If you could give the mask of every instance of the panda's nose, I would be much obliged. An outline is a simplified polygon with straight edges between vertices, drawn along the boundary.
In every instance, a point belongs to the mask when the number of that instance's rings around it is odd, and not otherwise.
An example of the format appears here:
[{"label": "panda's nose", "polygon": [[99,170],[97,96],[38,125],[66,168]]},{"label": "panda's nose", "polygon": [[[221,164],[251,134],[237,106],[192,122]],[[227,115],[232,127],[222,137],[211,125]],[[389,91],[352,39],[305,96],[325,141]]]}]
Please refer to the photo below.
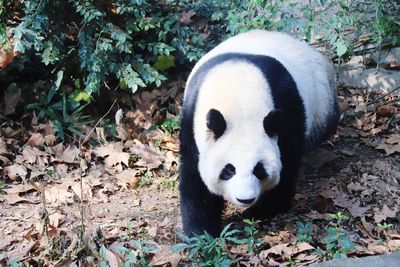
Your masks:
[{"label": "panda's nose", "polygon": [[254,202],[255,198],[247,199],[241,199],[237,198],[238,201],[245,204],[250,204]]}]

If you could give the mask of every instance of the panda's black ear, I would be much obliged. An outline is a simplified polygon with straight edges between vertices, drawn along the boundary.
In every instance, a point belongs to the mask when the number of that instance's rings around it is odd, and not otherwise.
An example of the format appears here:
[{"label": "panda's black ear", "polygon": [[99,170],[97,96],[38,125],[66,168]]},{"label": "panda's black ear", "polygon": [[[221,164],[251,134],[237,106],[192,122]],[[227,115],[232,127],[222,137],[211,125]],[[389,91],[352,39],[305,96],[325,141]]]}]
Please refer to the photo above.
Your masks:
[{"label": "panda's black ear", "polygon": [[210,109],[207,114],[206,120],[207,122],[207,126],[214,134],[215,141],[216,140],[223,135],[226,129],[226,122],[223,116],[218,110],[214,109]]},{"label": "panda's black ear", "polygon": [[283,122],[283,111],[279,109],[274,109],[276,110],[272,110],[264,119],[263,122],[264,129],[268,136],[272,137],[278,135],[281,129]]}]

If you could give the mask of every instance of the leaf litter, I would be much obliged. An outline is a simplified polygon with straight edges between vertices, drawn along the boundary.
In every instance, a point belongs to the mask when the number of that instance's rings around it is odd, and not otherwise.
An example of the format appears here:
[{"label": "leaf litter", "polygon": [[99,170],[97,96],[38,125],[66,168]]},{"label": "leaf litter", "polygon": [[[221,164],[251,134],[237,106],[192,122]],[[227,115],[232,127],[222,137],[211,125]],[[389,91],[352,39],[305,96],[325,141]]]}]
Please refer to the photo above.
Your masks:
[{"label": "leaf litter", "polygon": [[[14,259],[34,264],[40,261],[52,265],[63,265],[79,264],[90,266],[105,260],[111,266],[121,266],[129,259],[128,255],[139,255],[139,251],[133,241],[147,242],[155,248],[145,257],[154,266],[178,266],[188,264],[187,255],[173,252],[170,247],[178,242],[175,231],[182,231],[179,212],[177,185],[178,144],[177,137],[152,126],[161,124],[166,117],[159,110],[159,106],[168,106],[169,114],[179,115],[183,82],[175,82],[156,90],[139,93],[135,99],[136,110],[118,113],[117,137],[120,141],[109,141],[103,128],[101,142],[96,146],[86,146],[81,152],[76,144],[57,143],[52,124],[34,124],[31,131],[25,132],[13,122],[0,130],[0,176],[7,182],[4,195],[0,196],[1,213],[0,218],[0,246],[9,260]],[[244,245],[229,245],[231,256],[239,261],[242,266],[289,265],[290,260],[303,265],[323,260],[324,256],[315,253],[326,233],[327,227],[333,223],[330,214],[342,212],[351,218],[343,225],[357,249],[346,256],[357,257],[386,253],[398,250],[400,245],[400,223],[399,219],[400,193],[400,154],[396,146],[400,144],[400,137],[398,133],[399,117],[399,104],[392,101],[385,106],[380,94],[371,92],[366,96],[364,91],[356,89],[341,89],[340,96],[344,117],[331,144],[325,144],[306,155],[299,180],[295,206],[287,213],[265,221],[261,225],[259,236],[263,241],[257,254],[250,254]],[[298,241],[297,221],[311,222],[313,242]],[[41,199],[41,191],[33,184],[38,181],[44,184],[45,202]],[[229,205],[226,214],[226,222],[232,221],[228,214],[235,214],[236,210]],[[242,229],[243,222],[234,220],[236,229]],[[381,227],[386,224],[391,225],[387,230]],[[80,230],[83,224],[85,229],[82,236]]]}]

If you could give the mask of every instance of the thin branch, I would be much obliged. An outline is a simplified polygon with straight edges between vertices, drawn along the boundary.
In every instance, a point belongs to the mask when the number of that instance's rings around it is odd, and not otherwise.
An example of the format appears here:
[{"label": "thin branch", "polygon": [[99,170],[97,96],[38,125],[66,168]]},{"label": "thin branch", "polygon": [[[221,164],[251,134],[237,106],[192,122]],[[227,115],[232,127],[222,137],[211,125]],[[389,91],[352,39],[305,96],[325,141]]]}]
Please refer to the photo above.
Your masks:
[{"label": "thin branch", "polygon": [[373,100],[369,103],[367,103],[367,106],[378,102],[391,94],[397,91],[398,90],[400,90],[400,86],[398,87],[397,87],[393,89],[387,93],[382,96],[378,97],[378,98]]},{"label": "thin branch", "polygon": [[108,111],[98,120],[94,126],[87,135],[84,140],[81,144],[82,145],[84,145],[88,140],[90,136],[98,125],[111,111],[113,107],[116,103],[116,100],[114,100]]}]

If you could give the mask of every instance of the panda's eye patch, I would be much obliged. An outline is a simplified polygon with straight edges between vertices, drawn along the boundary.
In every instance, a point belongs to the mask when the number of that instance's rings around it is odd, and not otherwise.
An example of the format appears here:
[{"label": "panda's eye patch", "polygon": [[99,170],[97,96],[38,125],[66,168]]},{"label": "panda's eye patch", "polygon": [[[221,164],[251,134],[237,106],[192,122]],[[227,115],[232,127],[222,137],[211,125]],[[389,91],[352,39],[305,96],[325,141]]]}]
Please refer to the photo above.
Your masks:
[{"label": "panda's eye patch", "polygon": [[253,174],[260,180],[266,179],[268,176],[268,174],[267,174],[263,165],[261,162],[258,162],[256,166],[254,167]]},{"label": "panda's eye patch", "polygon": [[236,173],[235,168],[232,164],[227,164],[222,170],[219,176],[220,179],[223,180],[228,180],[232,178],[235,174]]}]

